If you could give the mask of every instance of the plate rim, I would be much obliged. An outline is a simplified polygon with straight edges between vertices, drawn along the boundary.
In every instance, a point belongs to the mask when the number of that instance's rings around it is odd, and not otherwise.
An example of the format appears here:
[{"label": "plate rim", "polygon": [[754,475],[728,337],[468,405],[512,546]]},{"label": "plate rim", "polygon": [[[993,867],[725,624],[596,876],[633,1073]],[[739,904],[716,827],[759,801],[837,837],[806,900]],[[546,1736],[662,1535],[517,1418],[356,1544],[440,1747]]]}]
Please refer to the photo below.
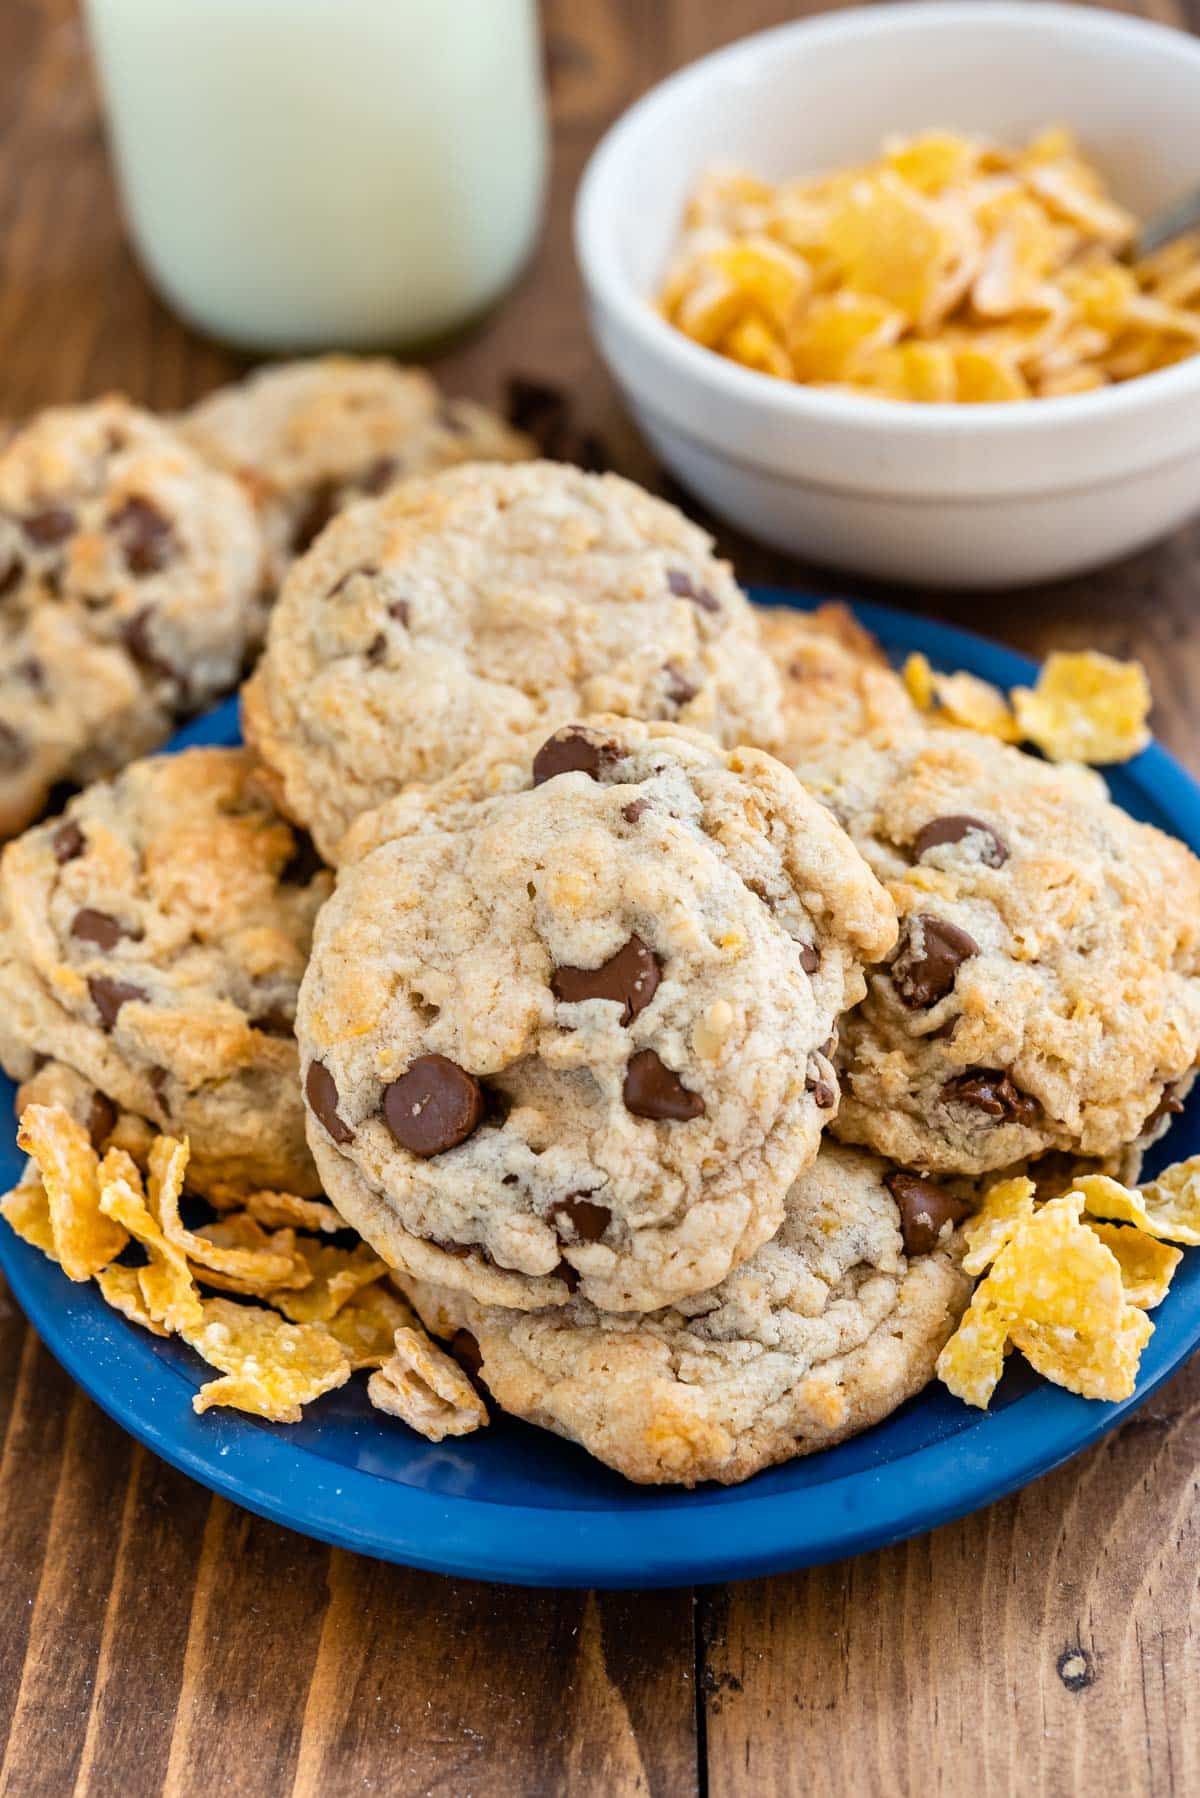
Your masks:
[{"label": "plate rim", "polygon": [[[735,1489],[719,1508],[682,1489],[660,1489],[655,1502],[634,1513],[602,1498],[596,1508],[517,1505],[477,1496],[434,1493],[320,1456],[259,1421],[224,1413],[192,1414],[182,1373],[154,1354],[91,1287],[72,1287],[58,1268],[6,1230],[0,1234],[0,1262],[13,1294],[46,1347],[96,1404],[135,1439],[209,1489],[274,1522],[343,1549],[433,1572],[516,1585],[628,1589],[662,1588],[757,1577],[844,1558],[916,1536],[996,1502],[1080,1453],[1128,1418],[1200,1345],[1200,1272],[1169,1295],[1170,1331],[1156,1330],[1143,1363],[1149,1369],[1130,1400],[1098,1405],[1043,1383],[965,1429],[896,1458],[851,1470],[810,1491],[755,1491],[754,1479]],[[935,662],[967,667],[1007,686],[1037,671],[1030,659],[971,631],[878,603],[845,602],[891,649],[923,649]],[[1183,839],[1200,850],[1200,787],[1168,752],[1155,743],[1135,760],[1140,778]],[[237,725],[236,695],[179,731],[165,747],[169,753]],[[756,602],[812,610],[825,596],[755,584],[748,589]],[[713,1532],[713,1515],[722,1515],[726,1527]]]}]

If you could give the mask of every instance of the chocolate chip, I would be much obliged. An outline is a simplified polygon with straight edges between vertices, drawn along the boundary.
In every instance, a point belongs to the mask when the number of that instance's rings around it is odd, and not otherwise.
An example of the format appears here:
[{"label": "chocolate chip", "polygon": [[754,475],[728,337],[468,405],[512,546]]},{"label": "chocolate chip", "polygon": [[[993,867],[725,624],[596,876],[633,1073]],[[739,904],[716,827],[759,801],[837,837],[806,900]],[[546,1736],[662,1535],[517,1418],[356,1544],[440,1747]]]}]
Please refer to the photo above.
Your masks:
[{"label": "chocolate chip", "polygon": [[376,666],[382,663],[386,655],[387,647],[387,639],[385,634],[381,632],[376,634],[367,649],[365,655],[366,663],[371,666]]},{"label": "chocolate chip", "polygon": [[598,781],[603,771],[615,758],[619,747],[610,741],[602,740],[579,726],[569,725],[557,731],[539,748],[532,762],[533,783],[535,787],[561,774],[579,771]]},{"label": "chocolate chip", "polygon": [[891,977],[902,1004],[911,1009],[927,1009],[952,990],[958,969],[965,960],[978,953],[980,947],[969,934],[950,922],[929,914],[919,914],[907,922],[900,951],[891,965]]},{"label": "chocolate chip", "polygon": [[298,556],[306,551],[329,523],[337,508],[337,490],[333,482],[325,481],[314,488],[305,507],[292,530],[291,547],[293,555]]},{"label": "chocolate chip", "polygon": [[134,576],[141,577],[160,572],[175,560],[179,552],[179,545],[172,522],[149,501],[135,496],[127,500],[108,520],[108,526],[118,537],[122,554],[127,567]]},{"label": "chocolate chip", "polygon": [[647,799],[639,797],[625,805],[622,809],[621,816],[630,825],[636,824],[650,808],[650,804]]},{"label": "chocolate chip", "polygon": [[585,1193],[574,1193],[555,1203],[550,1209],[549,1217],[560,1237],[566,1225],[567,1240],[591,1243],[601,1240],[611,1220],[611,1209],[589,1199]]},{"label": "chocolate chip", "polygon": [[635,934],[608,960],[593,970],[564,966],[554,970],[550,984],[555,997],[566,1004],[595,999],[614,1001],[622,1005],[620,1024],[627,1025],[648,1006],[656,991],[661,977],[661,963],[644,941]]},{"label": "chocolate chip", "polygon": [[817,1107],[821,1109],[830,1109],[835,1105],[837,1097],[836,1089],[824,1077],[819,1068],[810,1062],[806,1075],[806,1091],[812,1094]]},{"label": "chocolate chip", "polygon": [[24,566],[18,557],[12,555],[6,562],[0,565],[0,599],[5,597],[16,588],[24,573]]},{"label": "chocolate chip", "polygon": [[667,572],[667,580],[670,591],[676,596],[687,598],[702,609],[714,613],[720,612],[720,603],[708,588],[697,585],[686,571],[674,569]]},{"label": "chocolate chip", "polygon": [[109,1032],[115,1025],[121,1008],[128,1002],[149,1000],[146,991],[134,984],[103,976],[92,976],[87,981],[90,996],[99,1014],[102,1028]]},{"label": "chocolate chip", "polygon": [[292,854],[281,870],[279,878],[282,884],[307,886],[325,866],[309,834],[301,829],[293,828],[294,846]]},{"label": "chocolate chip", "polygon": [[450,1339],[449,1347],[451,1354],[470,1375],[477,1375],[483,1366],[483,1356],[478,1342],[472,1333],[464,1328],[458,1328]]},{"label": "chocolate chip", "polygon": [[947,1083],[943,1088],[943,1098],[949,1102],[959,1102],[975,1107],[994,1119],[1031,1125],[1040,1115],[1040,1107],[1037,1101],[1016,1086],[1007,1072],[982,1069],[975,1069]]},{"label": "chocolate chip", "polygon": [[76,517],[70,509],[63,507],[47,507],[24,518],[22,525],[26,537],[40,548],[53,547],[65,541],[76,529]]},{"label": "chocolate chip", "polygon": [[127,927],[109,914],[89,907],[83,907],[75,914],[70,927],[70,934],[78,940],[91,943],[105,951],[112,950],[123,937],[139,941],[142,934],[141,929]]},{"label": "chocolate chip", "polygon": [[400,599],[390,603],[387,609],[390,617],[406,628],[410,625],[410,607],[407,601]]},{"label": "chocolate chip", "polygon": [[506,395],[506,414],[509,422],[517,429],[532,437],[543,455],[561,460],[570,428],[570,407],[565,393],[560,389],[542,381],[519,375],[508,379]]},{"label": "chocolate chip", "polygon": [[913,842],[913,854],[919,862],[929,850],[938,846],[956,844],[973,835],[977,838],[979,859],[990,868],[999,868],[1008,860],[1010,851],[1004,841],[992,827],[975,817],[963,814],[942,816],[932,820],[921,828]]},{"label": "chocolate chip", "polygon": [[898,1171],[885,1175],[884,1182],[898,1206],[904,1250],[911,1257],[927,1254],[937,1247],[942,1229],[947,1223],[954,1224],[970,1213],[971,1207],[933,1183],[909,1172]]},{"label": "chocolate chip", "polygon": [[398,466],[396,459],[391,456],[381,456],[371,463],[360,477],[357,484],[360,491],[366,496],[377,496],[385,491],[393,482],[397,476]]},{"label": "chocolate chip", "polygon": [[418,1057],[403,1074],[384,1089],[383,1114],[391,1134],[400,1145],[421,1158],[431,1158],[467,1140],[480,1125],[487,1109],[482,1084],[472,1075],[444,1055],[435,1054]]},{"label": "chocolate chip", "polygon": [[310,1108],[334,1141],[339,1144],[346,1144],[354,1140],[354,1132],[339,1115],[339,1096],[333,1077],[323,1063],[315,1060],[309,1064],[305,1080],[305,1095]]},{"label": "chocolate chip", "polygon": [[26,766],[30,758],[29,746],[26,740],[15,728],[0,720],[0,774],[13,773]]},{"label": "chocolate chip", "polygon": [[682,707],[696,697],[698,688],[686,679],[674,664],[668,662],[664,667],[666,699],[676,707]]},{"label": "chocolate chip", "polygon": [[581,1281],[581,1276],[578,1270],[565,1259],[561,1259],[554,1270],[554,1277],[559,1278],[566,1286],[569,1292],[573,1294],[578,1291]]},{"label": "chocolate chip", "polygon": [[684,1086],[675,1072],[666,1067],[654,1050],[644,1049],[632,1056],[627,1066],[623,1089],[625,1107],[632,1115],[657,1121],[688,1121],[704,1114],[705,1106],[702,1097]]},{"label": "chocolate chip", "polygon": [[815,946],[801,943],[799,951],[801,967],[806,974],[811,975],[817,971],[820,965],[820,952]]},{"label": "chocolate chip", "polygon": [[69,820],[61,824],[52,834],[51,845],[56,861],[61,865],[68,863],[82,854],[86,846],[86,840],[80,826],[73,821]]},{"label": "chocolate chip", "polygon": [[87,1129],[92,1145],[96,1150],[100,1150],[116,1125],[118,1114],[116,1108],[106,1095],[98,1091],[93,1094],[90,1104],[87,1123]]},{"label": "chocolate chip", "polygon": [[154,606],[144,606],[130,619],[123,629],[122,638],[134,661],[149,673],[172,682],[185,694],[188,686],[187,677],[156,647],[151,634],[151,625],[156,614]]},{"label": "chocolate chip", "polygon": [[267,1036],[286,1039],[294,1036],[294,1020],[281,1010],[273,1009],[251,1019],[251,1026]]}]

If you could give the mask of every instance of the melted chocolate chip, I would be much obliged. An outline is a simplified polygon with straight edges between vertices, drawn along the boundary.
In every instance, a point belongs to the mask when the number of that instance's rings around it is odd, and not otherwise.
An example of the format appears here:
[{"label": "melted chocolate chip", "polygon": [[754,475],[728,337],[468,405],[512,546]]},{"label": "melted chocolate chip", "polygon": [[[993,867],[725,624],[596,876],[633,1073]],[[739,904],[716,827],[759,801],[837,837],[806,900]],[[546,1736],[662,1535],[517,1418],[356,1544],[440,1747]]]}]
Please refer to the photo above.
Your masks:
[{"label": "melted chocolate chip", "polygon": [[1031,1125],[1040,1115],[1040,1106],[1036,1100],[1019,1089],[1006,1071],[976,1069],[954,1079],[943,1086],[943,1097],[949,1102],[958,1102],[972,1106],[997,1120]]},{"label": "melted chocolate chip", "polygon": [[118,538],[123,558],[130,573],[138,578],[159,572],[171,564],[179,554],[179,545],[172,522],[148,500],[136,496],[129,499],[109,517],[108,525]]},{"label": "melted chocolate chip", "polygon": [[394,481],[398,472],[398,465],[394,456],[381,456],[371,463],[362,474],[357,484],[360,492],[368,496],[376,496],[384,492]]},{"label": "melted chocolate chip", "polygon": [[293,528],[291,539],[291,548],[294,555],[299,556],[307,550],[333,517],[337,506],[337,489],[333,483],[326,481],[315,487],[305,507]]},{"label": "melted chocolate chip", "polygon": [[102,1027],[107,1033],[115,1026],[120,1011],[124,1004],[137,1001],[144,1002],[149,999],[146,991],[134,984],[103,976],[92,976],[87,981],[89,993],[99,1015]]},{"label": "melted chocolate chip", "polygon": [[459,1328],[454,1333],[449,1342],[450,1353],[470,1375],[478,1375],[483,1365],[483,1356],[478,1342],[472,1333],[464,1328]]},{"label": "melted chocolate chip", "polygon": [[573,1193],[551,1206],[548,1216],[561,1239],[565,1234],[568,1241],[591,1243],[601,1240],[611,1220],[611,1212],[608,1207],[594,1202],[585,1193]]},{"label": "melted chocolate chip", "polygon": [[801,944],[799,950],[800,961],[802,969],[808,975],[814,974],[819,968],[821,959],[819,950],[813,945]]},{"label": "melted chocolate chip", "polygon": [[70,927],[70,934],[79,941],[92,943],[104,951],[112,950],[123,937],[139,941],[142,934],[140,929],[127,927],[109,914],[89,907],[83,907],[75,914]]},{"label": "melted chocolate chip", "polygon": [[63,865],[80,856],[84,851],[86,844],[85,836],[80,826],[72,820],[66,820],[54,831],[51,838],[51,847],[57,863]]},{"label": "melted chocolate chip", "polygon": [[380,665],[385,658],[387,649],[387,639],[385,634],[381,632],[375,635],[368,647],[365,654],[366,665],[373,666]]},{"label": "melted chocolate chip", "polygon": [[619,747],[613,742],[600,739],[580,726],[570,725],[560,729],[544,742],[537,752],[532,763],[533,783],[535,787],[561,774],[572,772],[581,772],[598,781],[604,770],[614,760]]},{"label": "melted chocolate chip", "polygon": [[686,598],[704,610],[714,613],[720,612],[720,603],[707,587],[697,585],[686,571],[673,569],[667,572],[668,587],[675,596]]},{"label": "melted chocolate chip", "polygon": [[314,1061],[309,1064],[305,1079],[305,1094],[309,1107],[335,1142],[342,1145],[354,1140],[354,1132],[339,1115],[339,1095],[333,1077],[322,1062]]},{"label": "melted chocolate chip", "polygon": [[650,804],[647,799],[639,797],[625,805],[622,809],[621,816],[630,825],[636,824],[650,808]]},{"label": "melted chocolate chip", "polygon": [[565,1259],[561,1259],[554,1270],[554,1276],[562,1280],[569,1292],[573,1294],[578,1291],[581,1281],[581,1274]]},{"label": "melted chocolate chip", "polygon": [[301,829],[293,828],[294,846],[292,854],[281,871],[279,877],[282,884],[307,886],[325,866],[309,834]]},{"label": "melted chocolate chip", "polygon": [[151,626],[155,616],[155,607],[145,606],[126,623],[122,634],[123,640],[135,662],[149,673],[172,682],[185,694],[187,689],[187,677],[156,647],[151,634]]},{"label": "melted chocolate chip", "polygon": [[899,1208],[904,1252],[911,1257],[927,1254],[937,1247],[941,1232],[947,1223],[954,1224],[970,1213],[971,1207],[933,1183],[908,1172],[897,1171],[885,1176],[884,1182]]},{"label": "melted chocolate chip", "polygon": [[93,1148],[100,1150],[116,1125],[118,1114],[116,1108],[106,1095],[98,1091],[93,1094],[90,1104],[87,1122],[87,1129]]},{"label": "melted chocolate chip", "polygon": [[409,603],[403,598],[390,603],[387,609],[390,617],[406,628],[409,626],[411,613]]},{"label": "melted chocolate chip", "polygon": [[57,546],[66,540],[76,528],[76,517],[70,509],[63,507],[47,507],[27,516],[22,522],[22,527],[27,538],[39,548],[47,548]]},{"label": "melted chocolate chip", "polygon": [[15,589],[21,579],[24,572],[23,565],[18,557],[12,555],[6,562],[0,565],[0,600],[6,596]]},{"label": "melted chocolate chip", "polygon": [[30,758],[29,746],[26,740],[15,728],[0,720],[0,774],[13,773],[26,766]]},{"label": "melted chocolate chip", "polygon": [[401,1076],[384,1089],[383,1112],[388,1128],[398,1144],[421,1158],[431,1158],[462,1143],[476,1131],[487,1112],[484,1091],[478,1079],[445,1056],[435,1054],[418,1057]]},{"label": "melted chocolate chip", "polygon": [[632,1056],[627,1066],[623,1089],[623,1097],[626,1108],[632,1115],[656,1121],[688,1121],[705,1114],[705,1105],[701,1096],[685,1087],[676,1073],[665,1065],[653,1049],[644,1049]]},{"label": "melted chocolate chip", "polygon": [[900,952],[891,965],[891,978],[902,1003],[911,1010],[929,1008],[952,990],[958,970],[963,962],[978,952],[978,945],[970,935],[952,923],[929,914],[920,914],[907,922]]},{"label": "melted chocolate chip", "polygon": [[609,960],[592,970],[566,966],[556,969],[551,978],[551,989],[557,999],[568,1004],[595,999],[614,1001],[622,1006],[620,1024],[627,1025],[648,1006],[656,991],[661,977],[661,963],[644,941],[634,934]]},{"label": "melted chocolate chip", "polygon": [[698,688],[686,679],[674,664],[668,662],[664,667],[666,699],[674,706],[681,708],[697,696]]},{"label": "melted chocolate chip", "polygon": [[999,868],[1008,860],[1010,851],[1004,841],[992,827],[975,817],[966,814],[937,817],[921,828],[913,842],[914,857],[918,862],[932,849],[939,846],[958,844],[971,835],[976,839],[979,858],[987,867]]}]

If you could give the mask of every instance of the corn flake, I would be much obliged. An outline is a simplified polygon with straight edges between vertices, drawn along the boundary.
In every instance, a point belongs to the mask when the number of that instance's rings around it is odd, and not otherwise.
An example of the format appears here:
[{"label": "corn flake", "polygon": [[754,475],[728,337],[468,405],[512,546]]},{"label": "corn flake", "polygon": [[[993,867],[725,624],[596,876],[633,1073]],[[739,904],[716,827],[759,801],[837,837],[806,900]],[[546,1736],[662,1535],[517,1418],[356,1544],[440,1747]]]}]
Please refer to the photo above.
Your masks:
[{"label": "corn flake", "polygon": [[1089,1220],[1089,1226],[1115,1256],[1120,1266],[1125,1295],[1129,1303],[1143,1309],[1153,1309],[1166,1297],[1175,1269],[1182,1258],[1182,1252],[1132,1226]]},{"label": "corn flake", "polygon": [[58,1261],[51,1224],[48,1199],[40,1176],[34,1164],[30,1163],[17,1186],[0,1199],[0,1213],[19,1238],[36,1248],[53,1261]]},{"label": "corn flake", "polygon": [[1052,760],[1106,763],[1125,761],[1145,748],[1151,737],[1146,722],[1152,702],[1146,671],[1139,662],[1122,662],[1094,650],[1074,653],[1055,652],[1045,660],[1034,689],[1015,688],[1011,697],[1021,734]]},{"label": "corn flake", "polygon": [[375,1283],[351,1299],[325,1326],[342,1345],[349,1357],[353,1369],[381,1366],[392,1355],[396,1330],[413,1325],[415,1321],[411,1308],[383,1283]]},{"label": "corn flake", "polygon": [[363,1243],[350,1250],[299,1238],[296,1245],[297,1253],[303,1258],[311,1277],[309,1283],[297,1291],[281,1290],[272,1295],[272,1302],[288,1317],[297,1323],[330,1322],[354,1294],[388,1274],[388,1266]]},{"label": "corn flake", "polygon": [[488,1424],[487,1409],[463,1369],[420,1330],[405,1326],[395,1332],[393,1355],[368,1380],[368,1396],[372,1406],[400,1418],[429,1441],[440,1442],[447,1436],[462,1436]]},{"label": "corn flake", "polygon": [[69,1278],[77,1282],[89,1280],[121,1253],[128,1239],[119,1222],[103,1214],[98,1174],[100,1163],[84,1128],[61,1106],[27,1105],[18,1128],[18,1144],[32,1157],[39,1170],[46,1197],[55,1258]]},{"label": "corn flake", "polygon": [[178,1334],[200,1321],[201,1302],[182,1248],[169,1241],[148,1207],[138,1168],[122,1150],[110,1148],[100,1165],[100,1209],[145,1247],[149,1264],[137,1270],[140,1289],[151,1318]]},{"label": "corn flake", "polygon": [[[1139,1354],[1153,1329],[1144,1313],[1128,1301],[1117,1256],[1082,1219],[1084,1195],[1077,1191],[1050,1200],[1031,1216],[1016,1220],[997,1249],[990,1269],[976,1289],[963,1320],[939,1356],[937,1370],[945,1385],[965,1402],[985,1409],[1002,1372],[1005,1344],[1011,1340],[1046,1377],[1084,1396],[1111,1399],[1126,1397],[1134,1388]],[[1024,1199],[1015,1193],[997,1203],[992,1235],[1002,1232],[1004,1209],[1021,1210]],[[979,1256],[987,1246],[981,1238],[975,1249]]]},{"label": "corn flake", "polygon": [[218,1298],[204,1300],[201,1315],[179,1333],[211,1365],[219,1369],[223,1377],[203,1385],[193,1398],[193,1409],[199,1414],[215,1406],[229,1406],[276,1422],[299,1422],[303,1404],[345,1383],[351,1373],[350,1362],[340,1343],[320,1325],[287,1323],[274,1312]]},{"label": "corn flake", "polygon": [[102,1295],[107,1303],[131,1321],[163,1338],[169,1334],[165,1326],[154,1317],[146,1303],[139,1277],[140,1270],[114,1263],[100,1271],[96,1277]]},{"label": "corn flake", "polygon": [[1094,1217],[1131,1223],[1152,1237],[1189,1246],[1200,1246],[1200,1159],[1200,1155],[1169,1167],[1156,1180],[1139,1189],[1126,1187],[1105,1175],[1090,1175],[1079,1178],[1077,1184],[1084,1197],[1088,1213]]},{"label": "corn flake", "polygon": [[1004,742],[1015,742],[1020,735],[1004,694],[990,683],[966,671],[944,674],[934,670],[924,654],[913,651],[904,664],[901,676],[915,705],[938,721],[993,736]]},{"label": "corn flake", "polygon": [[982,1205],[963,1225],[966,1249],[963,1261],[964,1271],[974,1276],[984,1273],[1018,1226],[1030,1220],[1034,1214],[1035,1184],[1028,1177],[1018,1176],[998,1183],[989,1189]]}]

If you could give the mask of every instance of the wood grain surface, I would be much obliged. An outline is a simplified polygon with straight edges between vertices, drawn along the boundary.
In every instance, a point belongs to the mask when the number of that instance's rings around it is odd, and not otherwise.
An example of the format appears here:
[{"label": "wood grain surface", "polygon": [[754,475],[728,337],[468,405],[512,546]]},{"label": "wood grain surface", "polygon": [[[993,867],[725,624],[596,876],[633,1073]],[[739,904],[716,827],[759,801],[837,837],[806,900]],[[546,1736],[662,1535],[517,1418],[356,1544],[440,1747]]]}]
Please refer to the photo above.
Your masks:
[{"label": "wood grain surface", "polygon": [[[333,1552],[231,1508],[134,1445],[85,1399],[44,1351],[0,1283],[0,1793],[20,1797],[238,1794],[784,1794],[1188,1794],[1200,1791],[1197,1468],[1200,1457],[1200,1366],[1183,1374],[1095,1451],[1008,1501],[916,1542],[806,1574],[696,1592],[630,1594],[529,1593],[435,1578]],[[0,0],[0,417],[118,387],[157,408],[179,406],[235,371],[238,360],[187,332],[148,291],[121,236],[82,31],[72,0]],[[568,239],[572,193],[588,152],[609,120],[665,71],[731,37],[806,10],[779,0],[551,0],[544,8],[555,126],[553,191],[543,244],[516,292],[483,330],[437,365],[450,388],[492,400],[514,370],[564,383],[623,471],[658,482],[589,346]],[[888,593],[1032,650],[1087,643],[1143,657],[1154,677],[1159,735],[1199,771],[1200,526],[1096,579],[988,599]],[[721,536],[745,577],[840,588],[838,580]],[[1150,16],[1186,25],[1176,0],[1145,0]]]}]

